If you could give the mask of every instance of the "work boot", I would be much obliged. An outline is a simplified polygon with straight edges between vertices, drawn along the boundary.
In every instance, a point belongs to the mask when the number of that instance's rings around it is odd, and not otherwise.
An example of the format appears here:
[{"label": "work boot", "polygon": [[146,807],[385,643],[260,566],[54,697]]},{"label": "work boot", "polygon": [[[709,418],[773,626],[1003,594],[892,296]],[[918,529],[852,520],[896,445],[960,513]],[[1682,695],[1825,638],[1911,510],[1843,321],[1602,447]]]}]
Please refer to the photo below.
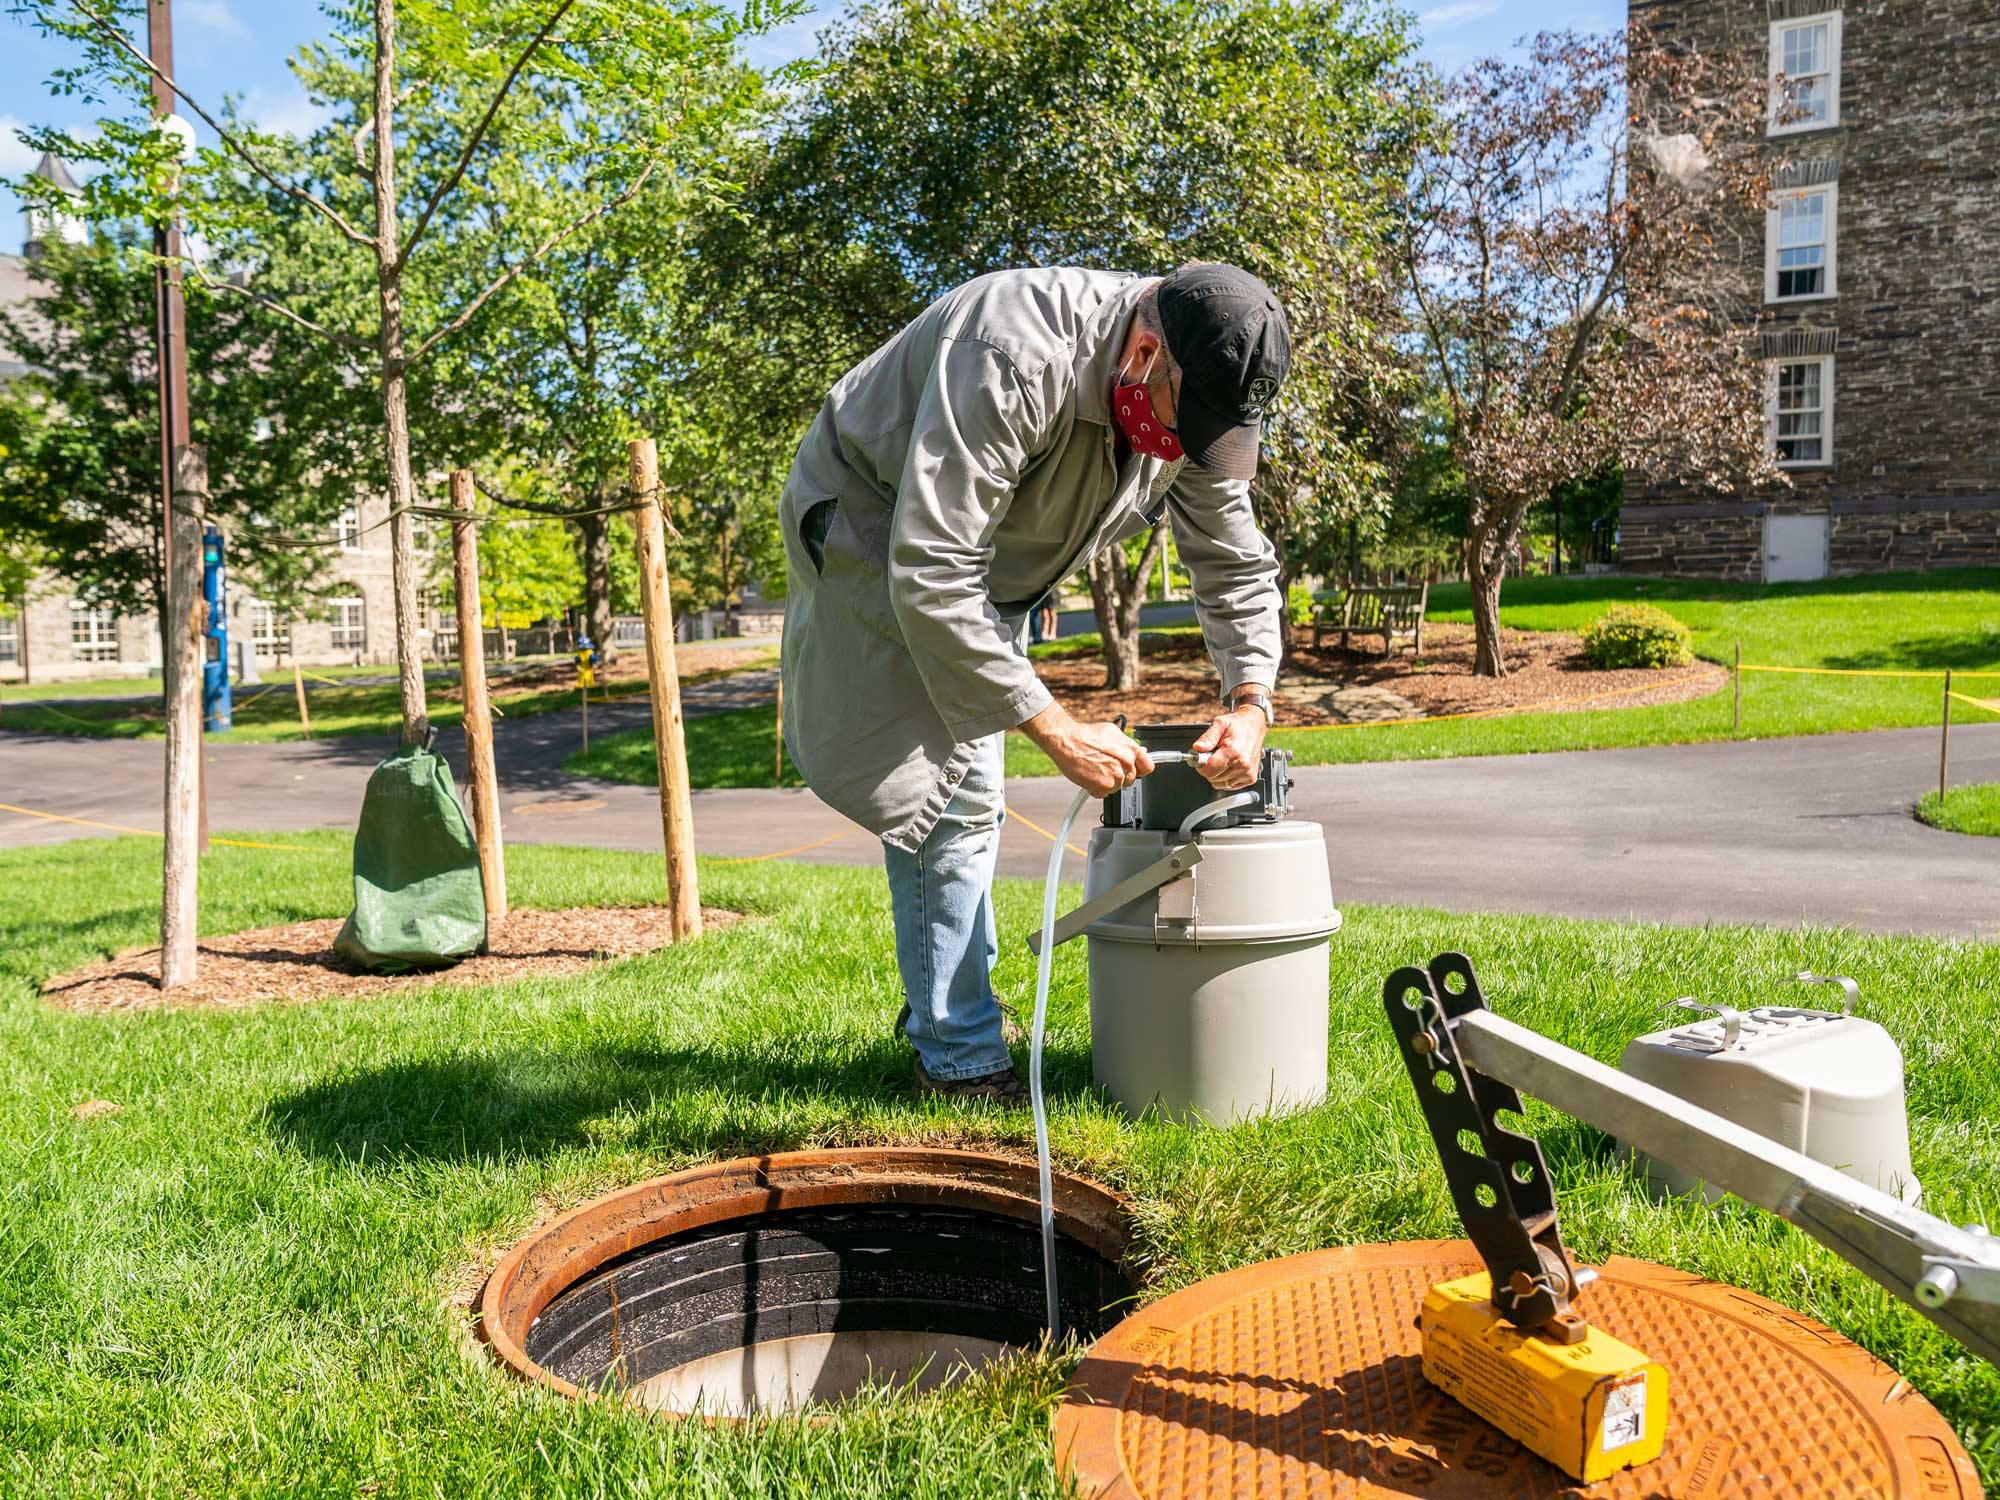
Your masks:
[{"label": "work boot", "polygon": [[955,1100],[983,1100],[1011,1107],[1018,1107],[1029,1103],[1029,1089],[1011,1066],[984,1075],[952,1080],[936,1080],[929,1075],[919,1058],[913,1062],[916,1090],[919,1095],[933,1095]]},{"label": "work boot", "polygon": [[[1028,1035],[1019,1022],[1016,1011],[1004,1002],[995,1001],[1002,1016],[1003,1041],[1010,1046],[1020,1044],[1028,1040]],[[892,1039],[904,1040],[908,1037],[906,1028],[912,1013],[909,1004],[905,1001],[899,1012],[892,1029]]]}]

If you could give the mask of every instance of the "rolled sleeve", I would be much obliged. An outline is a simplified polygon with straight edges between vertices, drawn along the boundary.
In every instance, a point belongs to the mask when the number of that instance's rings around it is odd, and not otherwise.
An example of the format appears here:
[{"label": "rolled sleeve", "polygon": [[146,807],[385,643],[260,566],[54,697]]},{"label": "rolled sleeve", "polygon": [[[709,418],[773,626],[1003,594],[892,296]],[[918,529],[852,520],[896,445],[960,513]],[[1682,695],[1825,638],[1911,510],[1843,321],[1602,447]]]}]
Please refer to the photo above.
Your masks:
[{"label": "rolled sleeve", "polygon": [[1277,586],[1278,567],[1275,551],[1255,523],[1247,482],[1222,479],[1189,463],[1176,480],[1168,500],[1169,515],[1181,561],[1189,569],[1199,621],[1226,698],[1244,683],[1274,686],[1282,650],[1282,599]]},{"label": "rolled sleeve", "polygon": [[1015,625],[998,614],[987,586],[996,532],[1012,501],[1024,465],[1040,446],[1045,414],[1002,350],[976,341],[946,339],[920,395],[890,531],[888,568],[890,601],[912,658],[941,719],[957,741],[966,742],[1018,725],[1054,701],[1015,644]]}]

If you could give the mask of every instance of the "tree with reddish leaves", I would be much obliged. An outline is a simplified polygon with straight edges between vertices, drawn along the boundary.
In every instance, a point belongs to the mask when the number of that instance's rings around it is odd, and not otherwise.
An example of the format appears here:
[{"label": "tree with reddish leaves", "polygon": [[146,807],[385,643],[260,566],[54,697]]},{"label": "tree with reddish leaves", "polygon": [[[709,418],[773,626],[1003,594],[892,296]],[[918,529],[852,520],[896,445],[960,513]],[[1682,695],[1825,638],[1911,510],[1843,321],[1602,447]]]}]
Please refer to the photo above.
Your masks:
[{"label": "tree with reddish leaves", "polygon": [[1771,85],[1762,68],[1666,46],[1638,27],[1626,35],[1539,34],[1520,63],[1487,58],[1441,85],[1438,131],[1421,151],[1404,200],[1404,277],[1412,321],[1446,410],[1450,442],[1470,497],[1464,559],[1471,584],[1478,675],[1505,675],[1498,620],[1501,586],[1530,508],[1557,487],[1621,462],[1629,476],[1725,492],[1779,480],[1763,425],[1762,373],[1746,321],[1759,305],[1741,235],[1761,222],[1770,182],[1762,145]]}]

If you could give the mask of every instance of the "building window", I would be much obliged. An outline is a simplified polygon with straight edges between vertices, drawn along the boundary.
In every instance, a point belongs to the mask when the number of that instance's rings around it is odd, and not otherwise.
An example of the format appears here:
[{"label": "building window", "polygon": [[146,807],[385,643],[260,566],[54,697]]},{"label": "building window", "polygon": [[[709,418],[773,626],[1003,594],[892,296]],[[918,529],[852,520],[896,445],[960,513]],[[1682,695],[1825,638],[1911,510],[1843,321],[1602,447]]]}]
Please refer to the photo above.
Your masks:
[{"label": "building window", "polygon": [[365,602],[359,598],[350,598],[332,601],[333,619],[331,637],[331,648],[341,651],[366,651]]},{"label": "building window", "polygon": [[1804,20],[1773,23],[1770,34],[1770,74],[1774,80],[1782,76],[1782,86],[1774,91],[1770,133],[1777,134],[1820,129],[1839,123],[1839,80],[1842,15],[1836,10]]},{"label": "building window", "polygon": [[1832,462],[1833,362],[1831,355],[1775,361],[1771,383],[1768,412],[1778,465],[1783,468],[1825,466]]},{"label": "building window", "polygon": [[1777,301],[1830,297],[1836,294],[1835,246],[1837,227],[1837,186],[1829,185],[1778,194],[1767,218],[1766,300]]},{"label": "building window", "polygon": [[340,512],[334,528],[335,537],[342,550],[351,551],[359,550],[361,530],[360,511],[358,506],[345,506]]},{"label": "building window", "polygon": [[250,636],[254,652],[259,656],[280,660],[291,653],[292,645],[290,623],[271,605],[254,603],[250,612]]},{"label": "building window", "polygon": [[0,616],[0,663],[18,664],[20,660],[21,616],[16,615]]},{"label": "building window", "polygon": [[116,634],[116,614],[110,609],[90,607],[72,600],[71,605],[70,632],[73,659],[80,662],[108,662],[117,660],[119,655]]}]

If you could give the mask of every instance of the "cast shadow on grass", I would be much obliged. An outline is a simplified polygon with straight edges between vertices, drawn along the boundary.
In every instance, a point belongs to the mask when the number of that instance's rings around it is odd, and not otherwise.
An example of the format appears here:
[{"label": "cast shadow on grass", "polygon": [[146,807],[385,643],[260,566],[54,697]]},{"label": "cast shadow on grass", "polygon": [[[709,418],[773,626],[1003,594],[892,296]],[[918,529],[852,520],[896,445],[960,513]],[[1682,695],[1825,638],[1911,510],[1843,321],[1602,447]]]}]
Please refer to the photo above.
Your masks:
[{"label": "cast shadow on grass", "polygon": [[[787,1101],[831,1102],[846,1109],[913,1104],[908,1048],[886,1039],[860,1049],[814,1049],[806,1038],[789,1047],[735,1052],[696,1048],[606,1047],[574,1052],[505,1052],[399,1062],[342,1074],[272,1100],[264,1108],[264,1123],[277,1139],[307,1152],[363,1168],[420,1160],[455,1163],[547,1156],[614,1137],[622,1143],[676,1151],[780,1150],[815,1143],[826,1127],[824,1111],[785,1109]],[[1090,1064],[1086,1047],[1049,1047],[1046,1074],[1052,1098],[1089,1091]],[[715,1105],[717,1091],[740,1097],[743,1108]],[[607,1132],[602,1123],[619,1114],[636,1117]]]},{"label": "cast shadow on grass", "polygon": [[1823,665],[1844,670],[1991,671],[2000,655],[2000,629],[1963,630],[1952,634],[1921,636],[1827,657]]}]

